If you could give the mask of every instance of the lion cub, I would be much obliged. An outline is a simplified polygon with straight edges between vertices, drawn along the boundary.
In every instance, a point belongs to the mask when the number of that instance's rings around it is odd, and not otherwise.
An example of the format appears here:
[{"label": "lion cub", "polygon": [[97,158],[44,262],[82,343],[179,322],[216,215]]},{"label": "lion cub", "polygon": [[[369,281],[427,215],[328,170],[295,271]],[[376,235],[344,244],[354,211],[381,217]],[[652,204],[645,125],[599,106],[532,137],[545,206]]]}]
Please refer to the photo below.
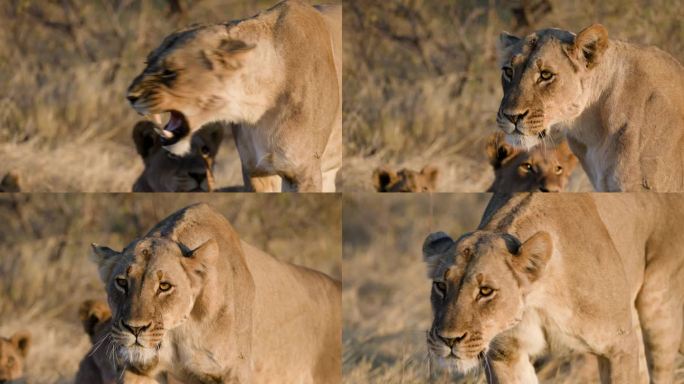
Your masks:
[{"label": "lion cub", "polygon": [[211,125],[204,127],[193,136],[190,153],[182,156],[175,155],[163,149],[160,137],[155,131],[156,127],[155,123],[144,120],[138,122],[134,127],[132,135],[137,150],[144,162],[145,168],[132,187],[133,192],[182,192],[213,191],[213,164],[223,138],[223,128],[219,125]]},{"label": "lion cub", "polygon": [[435,166],[427,165],[419,172],[405,168],[397,172],[394,171],[385,166],[378,167],[373,173],[373,181],[376,191],[381,192],[434,192],[436,188],[439,171]]},{"label": "lion cub", "polygon": [[25,362],[31,341],[31,334],[25,331],[19,331],[9,338],[0,337],[0,382],[3,383],[21,380],[24,376]]},{"label": "lion cub", "polygon": [[79,317],[85,331],[89,336],[93,345],[79,364],[79,369],[74,384],[114,384],[117,377],[115,363],[107,355],[111,348],[107,339],[110,328],[112,314],[107,304],[103,301],[87,300],[82,303],[79,309]]},{"label": "lion cub", "polygon": [[13,170],[6,173],[0,182],[0,192],[6,192],[10,193],[15,192],[21,192],[22,189],[21,184],[22,184],[20,174],[16,171]]},{"label": "lion cub", "polygon": [[488,192],[508,193],[517,192],[560,192],[564,190],[570,176],[577,165],[578,160],[571,151],[565,139],[554,148],[541,148],[544,146],[538,146],[528,151],[518,149],[505,142],[504,132],[496,132],[490,137],[486,149],[489,160],[495,172],[495,179]]}]

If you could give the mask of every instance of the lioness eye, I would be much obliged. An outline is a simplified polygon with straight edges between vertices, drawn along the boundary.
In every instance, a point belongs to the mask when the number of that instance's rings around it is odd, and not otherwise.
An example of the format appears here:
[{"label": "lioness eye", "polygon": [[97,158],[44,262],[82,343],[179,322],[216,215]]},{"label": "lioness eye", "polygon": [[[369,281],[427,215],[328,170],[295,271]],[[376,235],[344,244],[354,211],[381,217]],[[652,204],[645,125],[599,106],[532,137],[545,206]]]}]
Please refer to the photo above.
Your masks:
[{"label": "lioness eye", "polygon": [[503,70],[504,74],[507,78],[511,78],[513,75],[513,69],[509,67],[504,67]]},{"label": "lioness eye", "polygon": [[171,285],[170,283],[165,282],[161,282],[159,285],[159,290],[163,292],[166,292],[170,290],[172,286]]},{"label": "lioness eye", "polygon": [[434,289],[442,296],[444,296],[446,292],[447,288],[447,287],[446,283],[442,282],[434,282],[433,285]]},{"label": "lioness eye", "polygon": [[560,175],[561,174],[563,173],[563,169],[562,166],[557,166],[556,169],[556,174]]},{"label": "lioness eye", "polygon": [[121,277],[117,277],[115,281],[117,285],[121,288],[125,290],[127,287],[127,281],[125,278]]},{"label": "lioness eye", "polygon": [[493,289],[489,287],[480,287],[479,293],[481,297],[487,297],[489,296],[493,293]]},{"label": "lioness eye", "polygon": [[547,81],[553,78],[554,76],[555,75],[551,72],[545,70],[541,72],[540,77],[542,80]]}]

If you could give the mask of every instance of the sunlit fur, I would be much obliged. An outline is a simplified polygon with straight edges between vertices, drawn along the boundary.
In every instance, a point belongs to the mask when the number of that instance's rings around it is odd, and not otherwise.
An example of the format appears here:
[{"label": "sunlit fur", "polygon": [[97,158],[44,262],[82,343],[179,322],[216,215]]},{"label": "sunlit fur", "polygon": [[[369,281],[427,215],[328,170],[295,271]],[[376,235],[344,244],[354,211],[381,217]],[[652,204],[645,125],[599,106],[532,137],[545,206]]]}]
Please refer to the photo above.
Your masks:
[{"label": "sunlit fur", "polygon": [[31,335],[25,331],[20,331],[7,338],[0,336],[0,382],[23,379],[25,372],[26,361],[31,341]]}]

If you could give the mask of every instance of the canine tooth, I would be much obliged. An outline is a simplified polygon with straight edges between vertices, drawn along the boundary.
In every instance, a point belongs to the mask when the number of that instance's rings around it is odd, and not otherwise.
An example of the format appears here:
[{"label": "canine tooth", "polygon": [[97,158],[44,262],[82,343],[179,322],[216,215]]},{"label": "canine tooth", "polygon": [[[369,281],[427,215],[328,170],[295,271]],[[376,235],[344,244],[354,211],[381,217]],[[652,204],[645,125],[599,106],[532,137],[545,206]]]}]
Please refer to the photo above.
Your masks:
[{"label": "canine tooth", "polygon": [[170,132],[163,129],[164,128],[155,127],[155,131],[161,136],[165,138],[170,139],[174,137],[173,133]]}]

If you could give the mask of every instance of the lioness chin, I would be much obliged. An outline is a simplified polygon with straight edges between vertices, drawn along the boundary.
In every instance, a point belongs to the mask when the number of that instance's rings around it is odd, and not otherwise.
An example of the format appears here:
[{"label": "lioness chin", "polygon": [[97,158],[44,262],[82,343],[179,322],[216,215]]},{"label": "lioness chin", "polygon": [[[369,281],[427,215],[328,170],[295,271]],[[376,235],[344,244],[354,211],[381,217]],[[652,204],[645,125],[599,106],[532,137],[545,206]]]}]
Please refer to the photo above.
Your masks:
[{"label": "lioness chin", "polygon": [[494,195],[486,209],[479,227],[455,240],[443,232],[432,233],[424,242],[423,252],[432,284],[431,301],[434,320],[426,338],[431,355],[463,371],[482,364],[490,382],[531,384],[538,381],[531,360],[543,354],[570,351],[595,354],[599,360],[601,382],[609,383],[673,383],[676,356],[684,351],[684,273],[684,237],[680,230],[684,222],[684,198],[677,195],[635,194],[534,194]]},{"label": "lioness chin", "polygon": [[147,67],[130,84],[127,97],[133,108],[143,115],[169,114],[169,119],[163,129],[158,129],[164,148],[181,156],[190,150],[190,137],[206,123],[217,121],[233,123],[233,133],[241,160],[245,185],[250,189],[267,192],[280,184],[267,179],[275,177],[283,179],[282,190],[335,192],[335,175],[341,164],[341,102],[341,6],[310,6],[298,0],[287,0],[251,18],[221,24],[192,26],[169,35],[147,58]]},{"label": "lioness chin", "polygon": [[503,33],[500,39],[503,96],[497,116],[497,124],[508,136],[509,141],[519,146],[532,147],[545,139],[551,129],[559,128],[566,130],[571,149],[579,158],[595,189],[599,191],[684,191],[684,67],[668,54],[654,47],[645,47],[610,39],[604,26],[595,24],[577,33],[556,29],[540,30],[522,38]]}]

